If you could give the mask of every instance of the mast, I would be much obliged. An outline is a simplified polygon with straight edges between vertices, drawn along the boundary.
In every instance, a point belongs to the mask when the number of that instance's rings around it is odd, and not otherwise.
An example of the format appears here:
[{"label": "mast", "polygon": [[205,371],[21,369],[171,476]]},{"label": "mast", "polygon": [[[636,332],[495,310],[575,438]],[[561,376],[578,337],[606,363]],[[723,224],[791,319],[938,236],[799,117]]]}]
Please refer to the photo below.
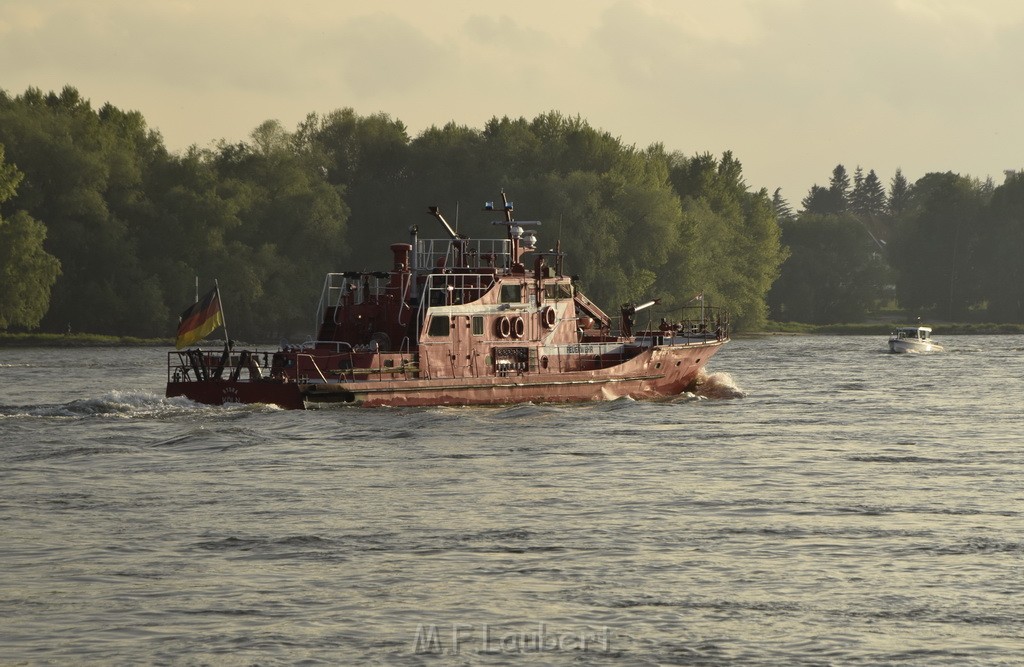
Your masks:
[{"label": "mast", "polygon": [[217,299],[222,321],[221,324],[224,330],[226,348],[230,347],[230,340],[226,323],[226,318],[224,314],[223,303],[219,290],[219,284],[217,279],[215,279],[215,288],[217,292]]}]

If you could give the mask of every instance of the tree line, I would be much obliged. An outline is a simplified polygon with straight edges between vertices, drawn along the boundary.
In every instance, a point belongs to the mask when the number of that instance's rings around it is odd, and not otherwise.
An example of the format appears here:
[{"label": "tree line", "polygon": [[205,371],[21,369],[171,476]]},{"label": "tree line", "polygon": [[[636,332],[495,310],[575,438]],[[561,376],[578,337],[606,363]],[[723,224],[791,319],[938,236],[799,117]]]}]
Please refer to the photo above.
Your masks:
[{"label": "tree line", "polygon": [[172,336],[179,312],[193,300],[196,275],[205,289],[218,278],[232,337],[255,341],[310,333],[324,273],[390,267],[389,243],[407,240],[411,225],[420,225],[420,237],[445,236],[426,215],[426,205],[437,205],[470,237],[495,236],[480,203],[508,191],[521,219],[542,219],[540,246],[562,245],[568,267],[594,301],[613,311],[622,303],[661,298],[664,309],[675,308],[702,291],[708,302],[728,307],[739,329],[757,330],[771,319],[814,322],[855,321],[888,300],[924,314],[1022,321],[1021,300],[1010,284],[975,269],[1010,269],[1024,218],[1019,175],[998,187],[950,174],[930,174],[911,185],[897,172],[887,194],[873,171],[850,178],[840,164],[827,187],[813,186],[795,215],[779,192],[753,191],[744,182],[741,163],[730,152],[687,156],[655,144],[640,150],[576,117],[550,112],[531,119],[494,117],[479,129],[451,123],[411,136],[402,122],[384,114],[361,116],[348,108],[307,116],[293,131],[266,120],[244,140],[171,153],[139,112],[121,110],[107,103],[97,110],[70,85],[57,93],[31,88],[16,97],[0,90],[0,330],[76,331],[145,337]]},{"label": "tree line", "polygon": [[422,238],[446,236],[426,214],[428,205],[437,205],[471,237],[498,236],[481,204],[506,190],[515,202],[519,219],[543,219],[539,243],[547,249],[560,240],[568,271],[577,275],[591,299],[607,307],[661,297],[664,308],[674,308],[703,290],[707,301],[728,306],[741,327],[758,328],[767,317],[766,295],[785,256],[770,196],[765,190],[751,192],[743,182],[741,164],[730,154],[687,157],[655,145],[640,150],[576,118],[553,112],[532,119],[492,118],[481,130],[451,123],[411,137],[402,123],[384,114],[361,116],[349,108],[309,116],[291,132],[271,120],[254,129],[246,141],[170,153],[139,112],[125,112],[107,103],[97,110],[71,86],[57,93],[30,89],[18,96],[0,93],[0,166],[0,260],[5,280],[0,285],[0,329],[86,332],[155,337],[173,335],[179,312],[193,300],[195,275],[205,288],[218,278],[231,337],[257,341],[310,332],[325,272],[390,268],[389,243],[408,240],[410,225],[420,225]]},{"label": "tree line", "polygon": [[1006,171],[1004,182],[996,186],[991,178],[982,179],[950,173],[928,173],[911,185],[898,168],[886,190],[872,169],[866,174],[857,166],[853,178],[841,163],[833,171],[828,187],[813,185],[796,215],[777,190],[773,202],[782,229],[782,241],[791,254],[767,297],[772,319],[818,323],[859,322],[871,313],[896,308],[910,315],[960,322],[1024,322],[1024,283],[1021,279],[1020,258],[1024,252],[1024,171]]}]

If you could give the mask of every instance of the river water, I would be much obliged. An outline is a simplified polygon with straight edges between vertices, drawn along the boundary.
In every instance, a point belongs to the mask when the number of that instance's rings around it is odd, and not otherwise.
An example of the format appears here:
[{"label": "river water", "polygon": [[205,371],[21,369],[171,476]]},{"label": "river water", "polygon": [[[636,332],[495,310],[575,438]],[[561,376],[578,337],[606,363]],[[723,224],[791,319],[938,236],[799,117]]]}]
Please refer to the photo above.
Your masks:
[{"label": "river water", "polygon": [[889,355],[883,337],[780,336],[734,340],[712,360],[703,394],[668,401],[441,409],[358,409],[289,412],[260,406],[205,407],[163,397],[166,349],[1,349],[0,368],[0,664],[426,664],[544,665],[899,664],[919,665],[1019,664],[1024,651],[1024,442],[1021,432],[1024,336],[938,337],[948,350],[939,355]]}]

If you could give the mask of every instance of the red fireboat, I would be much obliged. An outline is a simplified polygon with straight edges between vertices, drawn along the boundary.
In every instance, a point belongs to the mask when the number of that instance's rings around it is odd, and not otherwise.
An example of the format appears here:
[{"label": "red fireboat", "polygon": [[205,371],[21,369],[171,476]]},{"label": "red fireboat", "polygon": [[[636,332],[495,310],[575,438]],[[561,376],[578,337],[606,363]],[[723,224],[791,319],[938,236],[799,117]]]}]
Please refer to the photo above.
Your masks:
[{"label": "red fireboat", "polygon": [[582,293],[571,277],[564,274],[561,248],[546,252],[537,250],[535,222],[513,220],[513,207],[503,191],[501,205],[486,204],[484,210],[502,210],[505,219],[491,223],[507,228],[504,239],[473,240],[455,231],[435,206],[427,210],[446,230],[447,239],[420,239],[414,225],[411,242],[390,245],[395,262],[390,271],[328,273],[318,308],[319,329],[315,340],[265,351],[258,348],[236,349],[229,341],[222,350],[187,349],[168,352],[167,397],[185,397],[204,404],[261,403],[296,409],[344,405],[377,406],[436,406],[595,401],[620,398],[649,399],[674,396],[694,388],[706,363],[729,339],[728,315],[697,297],[681,309],[681,318],[654,323],[650,310],[648,327],[637,327],[638,315],[659,301],[623,305],[616,335],[611,318]]}]

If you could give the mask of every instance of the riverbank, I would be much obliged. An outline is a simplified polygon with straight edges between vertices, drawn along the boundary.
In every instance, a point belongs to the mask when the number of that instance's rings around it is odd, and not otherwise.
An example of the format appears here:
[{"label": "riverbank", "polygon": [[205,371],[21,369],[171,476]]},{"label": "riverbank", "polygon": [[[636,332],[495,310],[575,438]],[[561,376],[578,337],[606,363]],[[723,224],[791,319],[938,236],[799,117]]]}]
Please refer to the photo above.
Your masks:
[{"label": "riverbank", "polygon": [[0,333],[0,347],[65,347],[140,346],[173,346],[173,339],[151,339],[122,336],[114,336],[78,333],[74,334],[18,333]]},{"label": "riverbank", "polygon": [[[765,329],[759,332],[743,332],[758,335],[785,334],[867,335],[889,335],[897,325],[910,323],[882,322],[819,325],[790,322],[769,322]],[[1014,323],[958,323],[929,321],[922,324],[932,327],[936,335],[991,335],[1024,334],[1024,324]]]},{"label": "riverbank", "polygon": [[[0,333],[0,347],[80,347],[133,346],[173,347],[175,340],[168,338],[142,338],[79,333],[72,334],[20,333]],[[864,323],[819,325],[791,322],[770,322],[763,330],[737,332],[734,337],[750,337],[774,335],[870,335],[887,336],[898,323]],[[1024,334],[1024,324],[1008,323],[958,323],[928,322],[936,335],[1001,335]]]}]

